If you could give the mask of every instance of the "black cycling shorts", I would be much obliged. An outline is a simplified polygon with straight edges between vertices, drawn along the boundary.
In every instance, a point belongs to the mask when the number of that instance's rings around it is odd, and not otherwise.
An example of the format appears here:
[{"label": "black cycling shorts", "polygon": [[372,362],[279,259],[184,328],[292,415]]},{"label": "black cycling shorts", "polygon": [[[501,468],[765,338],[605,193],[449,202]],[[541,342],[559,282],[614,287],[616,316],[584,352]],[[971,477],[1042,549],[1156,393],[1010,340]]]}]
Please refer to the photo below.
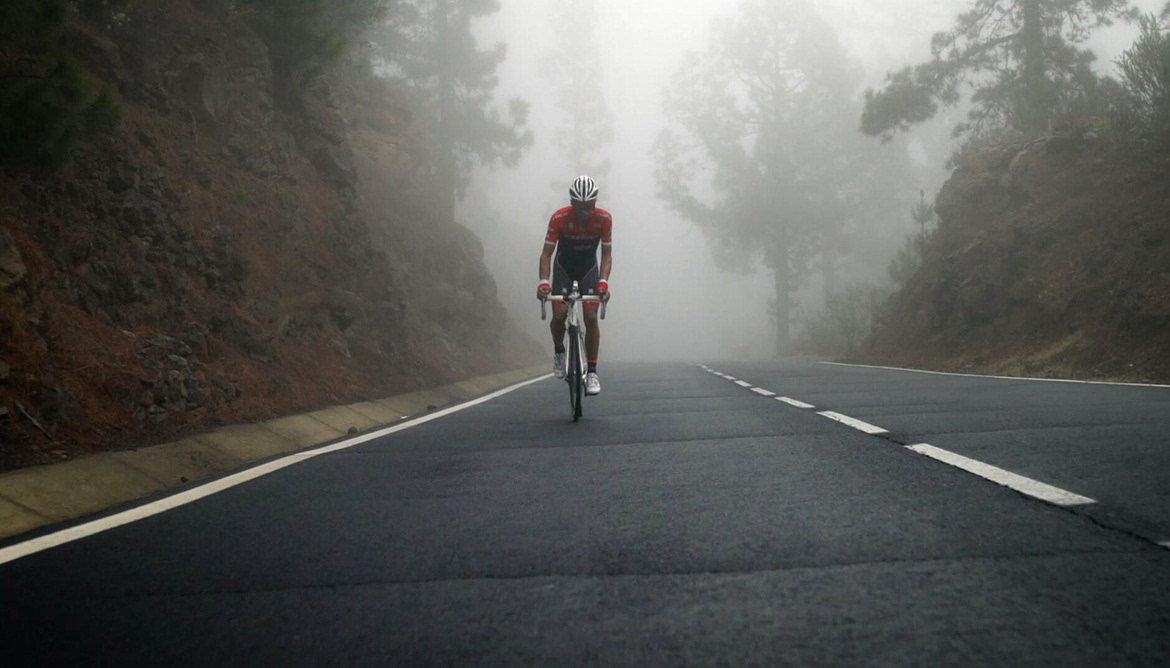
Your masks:
[{"label": "black cycling shorts", "polygon": [[596,295],[599,278],[599,267],[596,262],[590,267],[585,268],[584,271],[571,271],[562,264],[560,256],[553,262],[552,289],[552,294],[563,296],[570,294],[573,280],[578,281],[578,286],[582,295]]}]

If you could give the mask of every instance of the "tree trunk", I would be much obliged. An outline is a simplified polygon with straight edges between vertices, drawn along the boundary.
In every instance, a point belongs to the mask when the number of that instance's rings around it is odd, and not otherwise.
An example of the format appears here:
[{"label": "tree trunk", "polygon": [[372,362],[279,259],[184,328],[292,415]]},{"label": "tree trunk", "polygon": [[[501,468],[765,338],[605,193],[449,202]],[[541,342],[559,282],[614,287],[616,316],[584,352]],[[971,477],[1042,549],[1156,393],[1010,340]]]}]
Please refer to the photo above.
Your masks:
[{"label": "tree trunk", "polygon": [[1030,138],[1039,136],[1047,131],[1049,108],[1041,18],[1040,0],[1025,0],[1023,5],[1024,23],[1022,34],[1025,62],[1023,98],[1020,111],[1021,130]]},{"label": "tree trunk", "polygon": [[837,270],[838,256],[836,244],[836,236],[832,234],[827,234],[822,247],[821,267],[823,282],[823,295],[827,303],[831,295],[835,294],[838,290],[838,283]]},{"label": "tree trunk", "polygon": [[791,307],[791,287],[790,264],[788,260],[788,249],[782,245],[773,251],[773,262],[775,286],[776,322],[775,357],[782,358],[788,354],[791,348],[790,331]]},{"label": "tree trunk", "polygon": [[438,117],[436,126],[437,160],[436,204],[439,215],[447,220],[455,220],[456,193],[458,178],[455,156],[453,120],[455,116],[455,104],[448,43],[450,39],[448,0],[437,0],[435,7],[436,37],[436,60],[438,77]]}]

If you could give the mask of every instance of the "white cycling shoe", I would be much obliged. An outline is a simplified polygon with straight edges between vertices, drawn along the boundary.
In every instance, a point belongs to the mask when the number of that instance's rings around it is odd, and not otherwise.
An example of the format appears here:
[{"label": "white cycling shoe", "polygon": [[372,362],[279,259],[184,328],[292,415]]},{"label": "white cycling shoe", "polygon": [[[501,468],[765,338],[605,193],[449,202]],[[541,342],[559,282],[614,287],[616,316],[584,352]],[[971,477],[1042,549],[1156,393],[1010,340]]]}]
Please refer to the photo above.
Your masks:
[{"label": "white cycling shoe", "polygon": [[554,367],[553,371],[554,375],[557,379],[564,379],[566,374],[566,356],[564,352],[554,353]]},{"label": "white cycling shoe", "polygon": [[588,396],[594,396],[600,394],[601,390],[601,386],[597,372],[590,372],[586,375],[585,386],[585,394]]}]

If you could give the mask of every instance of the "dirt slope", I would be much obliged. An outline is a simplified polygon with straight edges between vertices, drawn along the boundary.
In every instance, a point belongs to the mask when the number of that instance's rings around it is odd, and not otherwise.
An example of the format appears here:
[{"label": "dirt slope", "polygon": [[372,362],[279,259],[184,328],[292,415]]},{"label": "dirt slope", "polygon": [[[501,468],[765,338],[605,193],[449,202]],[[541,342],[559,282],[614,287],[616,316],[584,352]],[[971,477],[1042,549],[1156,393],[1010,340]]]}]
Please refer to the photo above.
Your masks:
[{"label": "dirt slope", "polygon": [[1090,132],[1072,132],[1027,143],[989,147],[956,171],[938,195],[939,228],[915,277],[886,303],[860,361],[952,370],[1083,378],[1170,381],[1170,153],[1155,143],[1121,147]]},{"label": "dirt slope", "polygon": [[431,215],[419,160],[425,140],[412,130],[407,110],[392,92],[345,63],[311,71],[276,73],[263,41],[228,1],[140,0],[131,5],[124,24],[107,30],[79,24],[70,29],[69,46],[97,76],[116,85],[125,116],[117,135],[82,146],[68,164],[52,175],[11,167],[0,173],[0,469],[57,460],[92,451],[158,442],[218,424],[262,418],[398,392],[540,360],[536,345],[508,327],[476,238],[463,225]]}]

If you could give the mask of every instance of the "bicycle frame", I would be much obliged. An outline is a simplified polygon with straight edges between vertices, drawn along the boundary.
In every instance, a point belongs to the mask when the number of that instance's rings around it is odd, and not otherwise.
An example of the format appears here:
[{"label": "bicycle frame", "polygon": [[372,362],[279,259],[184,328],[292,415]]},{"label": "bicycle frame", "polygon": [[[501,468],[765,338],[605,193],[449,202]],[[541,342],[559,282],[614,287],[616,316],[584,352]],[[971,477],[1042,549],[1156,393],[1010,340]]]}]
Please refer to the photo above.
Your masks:
[{"label": "bicycle frame", "polygon": [[574,422],[581,417],[582,411],[582,402],[584,381],[587,370],[587,362],[585,348],[583,306],[583,302],[601,302],[600,318],[605,319],[607,305],[599,296],[581,295],[578,282],[574,281],[568,295],[560,296],[550,296],[541,300],[542,320],[547,318],[546,301],[567,303],[569,308],[566,318],[566,337],[569,343],[567,347],[568,357],[565,378],[569,385]]}]

